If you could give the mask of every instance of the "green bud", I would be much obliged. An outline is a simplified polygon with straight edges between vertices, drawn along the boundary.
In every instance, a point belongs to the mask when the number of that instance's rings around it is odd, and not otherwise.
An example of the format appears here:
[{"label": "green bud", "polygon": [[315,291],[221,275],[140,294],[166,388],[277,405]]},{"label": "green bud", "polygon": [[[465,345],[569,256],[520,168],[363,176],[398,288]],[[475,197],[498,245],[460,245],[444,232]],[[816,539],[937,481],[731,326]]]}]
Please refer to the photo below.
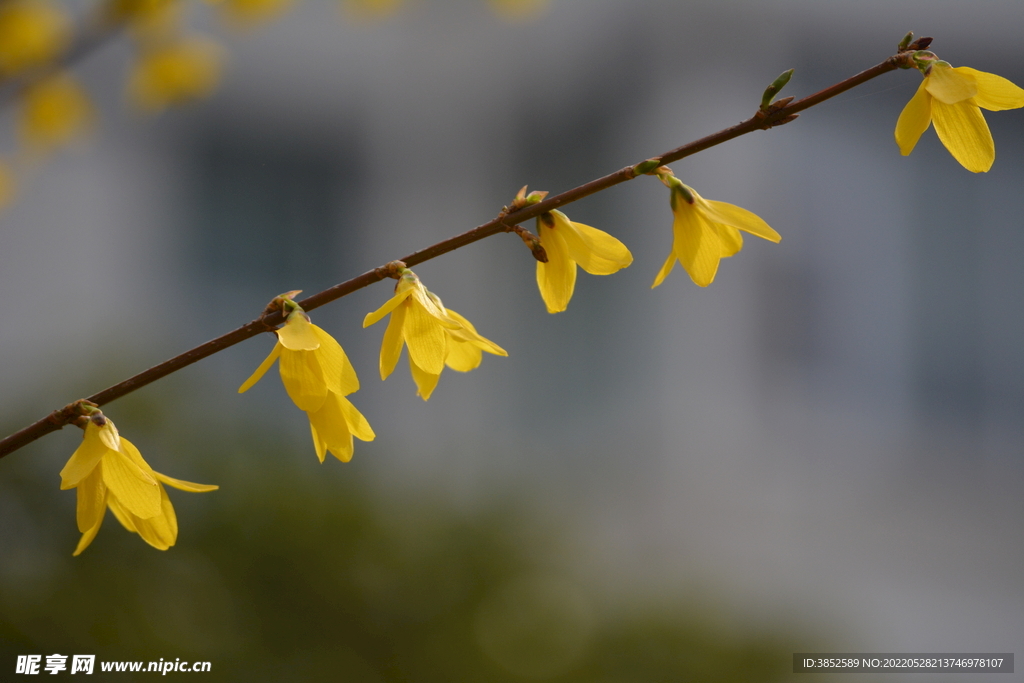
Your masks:
[{"label": "green bud", "polygon": [[657,158],[652,158],[635,165],[632,169],[635,176],[648,174],[660,166],[661,160]]},{"label": "green bud", "polygon": [[902,52],[908,49],[909,46],[913,39],[913,32],[909,31],[903,38],[898,45],[897,51]]},{"label": "green bud", "polygon": [[790,80],[794,72],[794,69],[789,69],[778,76],[765,90],[763,94],[760,107],[761,111],[766,111],[774,98]]}]

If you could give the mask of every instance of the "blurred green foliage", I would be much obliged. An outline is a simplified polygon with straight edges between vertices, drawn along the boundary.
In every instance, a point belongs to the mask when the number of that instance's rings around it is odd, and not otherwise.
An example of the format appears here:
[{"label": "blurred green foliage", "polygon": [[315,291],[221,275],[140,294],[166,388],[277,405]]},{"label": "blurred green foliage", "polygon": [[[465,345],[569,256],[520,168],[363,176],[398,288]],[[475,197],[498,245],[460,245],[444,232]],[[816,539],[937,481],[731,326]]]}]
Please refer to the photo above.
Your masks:
[{"label": "blurred green foliage", "polygon": [[[741,636],[721,632],[711,614],[671,606],[615,608],[624,600],[589,587],[564,564],[566,538],[556,525],[530,517],[524,491],[504,491],[482,510],[461,509],[428,491],[382,496],[353,465],[315,463],[311,445],[251,424],[196,425],[194,431],[169,428],[140,397],[109,411],[156,467],[173,475],[222,485],[221,491],[200,495],[171,492],[182,525],[177,547],[159,553],[119,526],[110,514],[94,544],[79,558],[70,557],[76,541],[73,493],[58,491],[57,471],[69,454],[68,435],[54,436],[0,463],[0,530],[3,540],[0,576],[0,679],[11,679],[17,654],[96,654],[98,660],[181,660],[213,662],[207,681],[474,682],[537,681],[617,683],[669,681],[770,681],[788,677],[793,646],[777,633]],[[182,455],[179,466],[167,467],[160,451]],[[93,680],[130,680],[133,675],[97,673]],[[204,433],[202,445],[187,440]]]}]

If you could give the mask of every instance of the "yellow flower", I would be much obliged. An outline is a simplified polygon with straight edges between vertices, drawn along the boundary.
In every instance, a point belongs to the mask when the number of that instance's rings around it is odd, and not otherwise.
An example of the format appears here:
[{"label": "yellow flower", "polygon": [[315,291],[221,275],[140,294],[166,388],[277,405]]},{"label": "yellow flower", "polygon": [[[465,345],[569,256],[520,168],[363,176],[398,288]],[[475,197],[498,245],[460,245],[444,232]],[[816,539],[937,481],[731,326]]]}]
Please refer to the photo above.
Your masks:
[{"label": "yellow flower", "polygon": [[66,47],[70,34],[70,24],[63,10],[51,3],[38,0],[16,0],[0,4],[0,75],[7,75],[49,63]]},{"label": "yellow flower", "polygon": [[941,142],[959,163],[972,172],[987,172],[991,167],[995,158],[994,141],[980,108],[996,111],[1024,107],[1024,90],[1003,77],[966,67],[951,67],[947,62],[924,60],[925,76],[916,93],[903,110],[896,125],[895,138],[903,156],[909,155],[922,135],[932,123]]},{"label": "yellow flower", "polygon": [[407,269],[402,272],[396,288],[396,294],[380,308],[366,316],[363,323],[364,328],[376,323],[390,312],[391,316],[383,338],[380,357],[380,377],[385,380],[393,371],[400,357],[403,345],[407,346],[411,373],[418,389],[417,394],[425,400],[429,399],[445,366],[465,373],[480,365],[483,351],[496,355],[507,356],[507,351],[478,334],[472,324],[458,313],[444,307],[440,299],[427,290],[413,272]]},{"label": "yellow flower", "polygon": [[714,280],[720,259],[734,255],[742,249],[743,239],[740,230],[750,233],[776,243],[781,240],[781,236],[759,217],[743,208],[723,202],[704,199],[695,191],[671,176],[661,178],[671,189],[671,204],[674,217],[673,228],[673,249],[653,283],[652,288],[657,287],[671,271],[676,261],[680,262],[697,285],[705,288]]},{"label": "yellow flower", "polygon": [[606,233],[584,224],[571,222],[564,213],[555,210],[537,217],[538,235],[548,257],[548,263],[538,262],[536,272],[538,286],[549,313],[557,313],[565,310],[573,294],[578,265],[590,274],[599,275],[611,274],[630,265],[632,261],[632,255],[623,243]]},{"label": "yellow flower", "polygon": [[164,550],[175,544],[178,530],[176,516],[163,484],[191,492],[215,491],[219,486],[197,484],[172,478],[152,470],[134,445],[119,435],[113,423],[97,412],[87,422],[82,442],[61,471],[61,490],[77,488],[77,524],[82,536],[73,555],[78,556],[97,535],[108,507],[123,526],[157,549]]},{"label": "yellow flower", "polygon": [[279,298],[286,309],[291,309],[283,326],[276,331],[278,340],[270,354],[238,390],[242,394],[255,384],[278,359],[282,381],[291,399],[309,418],[316,452],[321,462],[328,451],[344,462],[351,460],[353,449],[352,435],[364,441],[371,441],[376,437],[363,415],[344,397],[359,390],[359,382],[354,369],[343,349],[334,338],[321,328],[311,323],[305,313],[285,295]]},{"label": "yellow flower", "polygon": [[189,38],[156,47],[145,48],[131,74],[128,86],[129,95],[140,108],[151,111],[161,111],[169,106],[204,98],[212,92],[218,83],[222,66],[223,50],[218,44],[202,38]]},{"label": "yellow flower", "polygon": [[24,93],[19,131],[20,135],[30,146],[42,151],[65,144],[86,131],[90,125],[94,116],[93,108],[85,92],[68,76],[63,74],[47,78],[30,86]]}]

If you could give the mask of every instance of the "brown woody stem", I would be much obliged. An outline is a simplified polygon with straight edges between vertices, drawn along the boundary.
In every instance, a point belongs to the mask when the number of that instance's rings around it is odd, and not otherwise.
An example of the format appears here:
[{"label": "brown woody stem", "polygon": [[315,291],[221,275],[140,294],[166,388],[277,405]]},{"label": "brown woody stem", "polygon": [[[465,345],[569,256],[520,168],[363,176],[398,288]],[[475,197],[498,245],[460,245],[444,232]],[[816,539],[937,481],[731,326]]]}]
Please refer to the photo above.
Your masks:
[{"label": "brown woody stem", "polygon": [[[900,53],[875,66],[805,98],[787,103],[777,102],[767,112],[758,110],[753,117],[733,126],[620,170],[539,202],[503,211],[494,219],[473,229],[442,241],[400,259],[406,267],[412,267],[495,234],[510,231],[505,219],[511,215],[514,223],[519,223],[639,176],[637,168],[644,169],[671,163],[756,130],[764,130],[792,121],[796,114],[904,64],[910,53]],[[279,310],[259,318],[84,399],[98,406],[108,403],[204,358],[268,330],[284,321]],[[390,262],[297,302],[305,311],[309,311],[394,275],[396,262]],[[49,415],[0,441],[0,458],[51,432],[61,429],[75,412],[68,406]]]}]

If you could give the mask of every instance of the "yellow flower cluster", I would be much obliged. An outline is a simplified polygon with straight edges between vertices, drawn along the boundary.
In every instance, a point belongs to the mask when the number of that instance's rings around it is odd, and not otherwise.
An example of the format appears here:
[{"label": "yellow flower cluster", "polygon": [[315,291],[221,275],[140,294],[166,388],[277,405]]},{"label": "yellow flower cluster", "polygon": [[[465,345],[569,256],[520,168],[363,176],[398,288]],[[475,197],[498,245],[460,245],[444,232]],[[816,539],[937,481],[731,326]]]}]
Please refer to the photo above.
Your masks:
[{"label": "yellow flower cluster", "polygon": [[322,329],[311,323],[305,313],[287,298],[281,300],[286,309],[291,309],[283,326],[276,331],[278,339],[271,353],[238,390],[242,394],[256,383],[278,359],[281,378],[288,394],[297,407],[306,412],[309,419],[316,453],[322,463],[325,459],[325,453],[329,452],[344,463],[350,461],[354,451],[353,436],[364,441],[372,441],[376,436],[365,418],[346,397],[359,389],[359,382],[354,369],[344,351],[335,339]]},{"label": "yellow flower cluster", "polygon": [[154,471],[143,458],[135,446],[120,435],[112,422],[96,410],[85,424],[83,440],[60,473],[62,490],[77,489],[77,524],[82,536],[73,554],[77,556],[89,546],[99,531],[108,508],[128,531],[139,534],[142,539],[155,548],[165,550],[175,544],[178,532],[177,519],[164,485],[191,492],[204,492],[216,490],[218,486],[198,484],[176,479]]},{"label": "yellow flower cluster", "polygon": [[380,356],[380,373],[383,381],[392,373],[400,357],[403,346],[407,346],[411,373],[418,390],[417,394],[425,400],[429,399],[445,366],[461,372],[467,372],[481,365],[483,351],[500,356],[508,356],[505,350],[477,333],[475,327],[461,315],[450,309],[446,309],[439,298],[427,290],[412,271],[406,269],[401,272],[394,296],[377,310],[367,315],[362,323],[364,328],[374,324],[390,313],[390,319],[383,338]]},{"label": "yellow flower cluster", "polygon": [[918,52],[915,56],[915,63],[925,76],[913,97],[900,114],[894,135],[902,155],[909,155],[924,132],[933,124],[941,142],[958,162],[968,170],[974,172],[987,172],[993,164],[995,156],[994,141],[981,110],[997,111],[1024,107],[1024,90],[1003,77],[966,67],[953,67],[929,52]]}]

